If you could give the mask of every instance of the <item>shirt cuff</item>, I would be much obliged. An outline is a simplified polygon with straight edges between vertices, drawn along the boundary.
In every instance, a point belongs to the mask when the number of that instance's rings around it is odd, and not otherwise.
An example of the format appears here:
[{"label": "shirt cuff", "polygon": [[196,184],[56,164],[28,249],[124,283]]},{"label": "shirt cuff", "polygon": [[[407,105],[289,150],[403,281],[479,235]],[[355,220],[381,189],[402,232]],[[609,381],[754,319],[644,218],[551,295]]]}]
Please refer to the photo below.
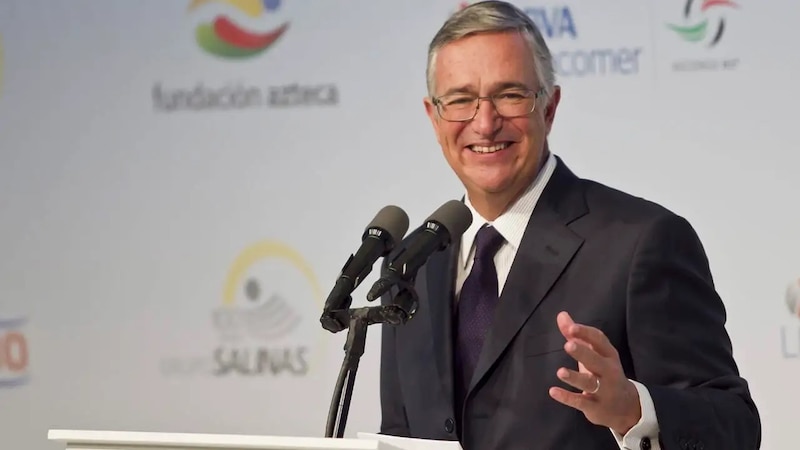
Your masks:
[{"label": "shirt cuff", "polygon": [[641,417],[638,423],[636,424],[623,436],[613,430],[610,430],[614,436],[620,449],[625,450],[638,450],[645,447],[640,444],[644,440],[649,440],[651,450],[661,450],[658,439],[659,433],[659,427],[653,402],[648,390],[645,386],[635,381],[630,380],[637,389],[640,401]]}]

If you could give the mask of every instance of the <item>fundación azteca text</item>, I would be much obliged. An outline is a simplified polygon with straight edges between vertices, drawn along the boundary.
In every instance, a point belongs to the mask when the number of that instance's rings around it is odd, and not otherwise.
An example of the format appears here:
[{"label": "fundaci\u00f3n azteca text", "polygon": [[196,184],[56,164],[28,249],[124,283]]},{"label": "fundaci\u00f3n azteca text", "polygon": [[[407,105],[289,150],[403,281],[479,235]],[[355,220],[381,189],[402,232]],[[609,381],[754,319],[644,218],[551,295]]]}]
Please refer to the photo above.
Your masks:
[{"label": "fundaci\u00f3n azteca text", "polygon": [[240,109],[270,107],[278,108],[312,106],[333,106],[338,105],[340,96],[337,86],[333,84],[305,85],[295,83],[279,86],[272,86],[264,88],[239,84],[231,84],[217,88],[209,87],[201,83],[191,88],[166,88],[160,83],[156,83],[152,90],[153,105],[155,110],[166,112]]}]

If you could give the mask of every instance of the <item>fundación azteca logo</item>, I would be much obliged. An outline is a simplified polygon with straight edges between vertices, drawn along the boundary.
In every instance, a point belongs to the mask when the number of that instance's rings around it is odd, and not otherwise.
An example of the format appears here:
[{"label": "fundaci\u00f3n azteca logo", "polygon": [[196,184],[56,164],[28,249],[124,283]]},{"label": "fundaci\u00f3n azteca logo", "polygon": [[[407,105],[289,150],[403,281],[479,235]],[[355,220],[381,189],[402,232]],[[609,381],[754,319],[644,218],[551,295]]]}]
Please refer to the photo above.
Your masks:
[{"label": "fundaci\u00f3n azteca logo", "polygon": [[[781,346],[783,357],[789,359],[800,358],[800,322],[796,322],[795,326],[784,326],[781,330]],[[789,284],[787,287],[785,296],[786,304],[792,317],[796,319],[800,320],[800,277]]]},{"label": "fundaci\u00f3n azteca logo", "polygon": [[262,241],[254,244],[243,250],[233,262],[224,283],[221,305],[211,311],[211,315],[216,344],[209,354],[193,357],[172,357],[161,361],[161,370],[164,375],[173,376],[208,375],[218,377],[245,376],[290,376],[299,377],[307,375],[312,365],[312,359],[323,357],[322,346],[315,340],[323,337],[322,330],[315,318],[321,312],[322,292],[312,268],[299,252],[284,243],[275,241]]},{"label": "fundaci\u00f3n azteca logo", "polygon": [[709,17],[708,12],[728,8],[738,8],[737,4],[729,0],[703,0],[700,2],[693,0],[687,0],[683,12],[684,20],[689,24],[668,24],[667,26],[686,41],[694,43],[706,42],[709,47],[714,47],[722,38],[726,27],[725,17],[721,15],[715,18]]},{"label": "fundaci\u00f3n azteca logo", "polygon": [[17,317],[10,319],[4,319],[0,318],[0,388],[10,388],[20,386],[26,384],[29,379],[29,354],[28,345],[24,329],[28,319],[21,317]]},{"label": "fundaci\u00f3n azteca logo", "polygon": [[[275,29],[264,32],[258,32],[244,29],[227,16],[222,14],[215,17],[213,21],[199,24],[195,29],[195,38],[198,45],[209,54],[224,58],[248,58],[259,54],[274,44],[287,30],[289,23],[285,22]],[[189,12],[193,12],[203,5],[216,2],[226,4],[235,8],[251,18],[259,18],[270,12],[276,11],[280,6],[280,0],[192,0],[188,8]]]},{"label": "fundaci\u00f3n azteca logo", "polygon": [[[199,81],[188,87],[168,87],[166,82],[158,81],[154,83],[151,93],[154,111],[167,113],[211,111],[225,111],[264,108],[282,109],[298,107],[335,106],[340,102],[339,87],[334,83],[303,84],[293,81],[267,86],[262,85],[262,80],[270,74],[267,69],[258,69],[253,75],[259,82],[248,82],[243,74],[236,74],[234,78],[227,81]],[[287,31],[290,22],[285,21],[275,28],[264,32],[246,30],[224,15],[217,15],[210,21],[197,24],[195,30],[195,38],[199,47],[219,61],[244,60],[260,61],[262,58],[253,58],[273,46]],[[191,0],[189,11],[194,11],[209,3],[219,3],[229,6],[235,6],[234,10],[250,17],[259,18],[276,13],[280,8],[280,0]],[[292,61],[278,62],[273,59],[270,63],[286,65]],[[310,52],[303,52],[304,58],[311,58]]]}]

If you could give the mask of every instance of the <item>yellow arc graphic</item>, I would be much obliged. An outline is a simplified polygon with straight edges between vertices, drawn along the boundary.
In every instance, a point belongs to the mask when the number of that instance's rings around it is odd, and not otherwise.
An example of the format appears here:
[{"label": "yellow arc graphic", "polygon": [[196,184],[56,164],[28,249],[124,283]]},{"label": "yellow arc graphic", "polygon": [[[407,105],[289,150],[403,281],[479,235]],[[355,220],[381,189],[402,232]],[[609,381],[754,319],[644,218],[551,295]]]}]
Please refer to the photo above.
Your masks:
[{"label": "yellow arc graphic", "polygon": [[[223,294],[223,305],[228,306],[234,306],[236,299],[236,293],[249,267],[257,261],[267,258],[276,258],[285,260],[302,273],[312,288],[315,299],[320,307],[323,303],[322,292],[310,266],[298,252],[286,244],[275,241],[261,241],[246,248],[235,260],[225,282]],[[328,353],[322,350],[325,346],[324,335],[319,327],[317,335],[319,351],[314,351],[313,362],[309,362],[309,368],[321,366]]]},{"label": "yellow arc graphic", "polygon": [[223,303],[227,306],[234,306],[236,293],[248,268],[258,260],[266,258],[277,258],[282,259],[290,263],[303,274],[313,289],[315,299],[320,303],[322,302],[322,293],[319,285],[310,267],[301,255],[288,245],[274,241],[262,241],[247,248],[235,260],[226,280],[223,293]]},{"label": "yellow arc graphic", "polygon": [[264,13],[264,7],[262,1],[258,0],[192,0],[188,8],[189,12],[208,3],[221,3],[228,4],[240,10],[249,16],[254,17],[258,17]]}]

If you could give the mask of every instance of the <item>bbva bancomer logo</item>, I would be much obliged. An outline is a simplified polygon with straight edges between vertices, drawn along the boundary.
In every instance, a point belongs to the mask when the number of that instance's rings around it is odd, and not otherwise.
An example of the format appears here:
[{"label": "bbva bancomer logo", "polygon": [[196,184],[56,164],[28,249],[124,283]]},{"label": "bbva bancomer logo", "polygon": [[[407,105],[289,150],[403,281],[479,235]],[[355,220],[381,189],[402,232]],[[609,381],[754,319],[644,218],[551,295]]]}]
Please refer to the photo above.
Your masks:
[{"label": "bbva bancomer logo", "polygon": [[[640,59],[643,49],[639,46],[630,46],[626,45],[602,47],[585,46],[582,42],[591,42],[591,37],[584,39],[584,35],[578,32],[581,16],[578,8],[573,8],[566,4],[557,4],[550,6],[519,6],[531,19],[543,35],[552,53],[554,69],[558,76],[571,77],[583,77],[638,74],[640,69]],[[470,4],[462,1],[458,6],[459,10],[466,8]],[[602,26],[596,29],[603,30]]]}]

